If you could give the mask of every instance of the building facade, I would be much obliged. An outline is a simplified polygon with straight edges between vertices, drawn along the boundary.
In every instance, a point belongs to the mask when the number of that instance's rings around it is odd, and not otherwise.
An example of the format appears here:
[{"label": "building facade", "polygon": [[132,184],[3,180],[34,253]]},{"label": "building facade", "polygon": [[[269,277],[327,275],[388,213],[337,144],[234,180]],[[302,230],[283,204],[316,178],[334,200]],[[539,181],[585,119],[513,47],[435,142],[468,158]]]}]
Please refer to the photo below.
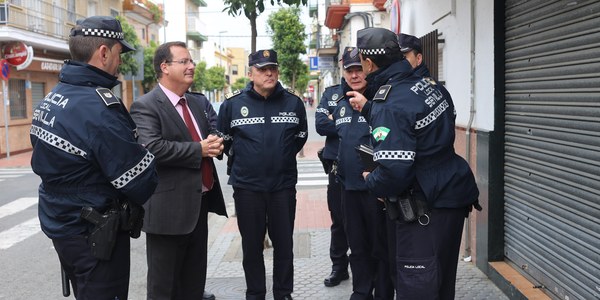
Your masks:
[{"label": "building facade", "polygon": [[[147,46],[150,41],[158,40],[158,28],[163,25],[162,10],[160,6],[149,0],[118,0],[96,1],[75,0],[33,1],[12,0],[0,2],[0,47],[8,53],[17,45],[24,45],[29,50],[28,61],[20,66],[8,65],[9,75],[4,84],[6,93],[2,93],[4,99],[3,112],[0,116],[0,133],[2,137],[0,144],[0,157],[30,150],[29,131],[34,108],[58,82],[58,75],[63,65],[64,60],[69,59],[68,39],[71,29],[79,19],[94,15],[123,16],[135,30],[142,46]],[[124,83],[114,88],[115,94],[119,95],[127,108],[142,90],[140,84],[143,73],[143,51],[138,51],[137,58],[140,68],[138,78],[134,78],[130,75],[121,75],[120,80]],[[3,59],[11,56],[3,52]]]},{"label": "building facade", "polygon": [[[468,160],[477,178],[483,211],[472,213],[465,225],[462,258],[470,259],[496,283],[511,298],[595,299],[600,297],[600,141],[600,60],[599,1],[572,1],[422,0],[357,1],[353,0],[319,1],[310,4],[317,20],[318,35],[328,41],[315,41],[319,58],[338,54],[345,45],[356,45],[356,31],[365,27],[382,27],[420,37],[426,50],[425,59],[434,76],[447,87],[455,102],[457,115],[455,149]],[[339,81],[339,70],[320,71],[321,89]]]},{"label": "building facade", "polygon": [[194,61],[201,61],[201,55],[200,51],[204,44],[208,39],[204,33],[206,26],[201,20],[199,16],[199,7],[205,7],[206,3],[202,0],[169,0],[168,5],[164,5],[165,22],[163,27],[160,31],[160,37],[161,43],[173,41],[185,41]]}]

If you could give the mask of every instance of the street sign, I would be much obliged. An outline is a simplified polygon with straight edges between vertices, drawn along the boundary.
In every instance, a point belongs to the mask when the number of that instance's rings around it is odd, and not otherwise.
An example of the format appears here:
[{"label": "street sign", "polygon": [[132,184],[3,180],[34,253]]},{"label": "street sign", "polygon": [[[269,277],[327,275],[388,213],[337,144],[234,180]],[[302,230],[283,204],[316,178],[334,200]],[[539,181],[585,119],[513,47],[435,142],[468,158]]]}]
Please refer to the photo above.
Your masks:
[{"label": "street sign", "polygon": [[313,85],[309,85],[309,89],[308,87],[309,92],[312,92],[310,93],[314,92],[314,86]]},{"label": "street sign", "polygon": [[321,70],[334,70],[336,66],[334,63],[334,61],[333,56],[321,56],[323,57],[319,57],[318,64],[318,69]]},{"label": "street sign", "polygon": [[0,74],[3,80],[8,80],[10,76],[10,67],[6,59],[2,59],[1,61],[0,59],[0,64],[1,74]]},{"label": "street sign", "polygon": [[309,57],[310,64],[309,69],[311,71],[317,71],[319,66],[318,64],[319,58],[320,57]]}]

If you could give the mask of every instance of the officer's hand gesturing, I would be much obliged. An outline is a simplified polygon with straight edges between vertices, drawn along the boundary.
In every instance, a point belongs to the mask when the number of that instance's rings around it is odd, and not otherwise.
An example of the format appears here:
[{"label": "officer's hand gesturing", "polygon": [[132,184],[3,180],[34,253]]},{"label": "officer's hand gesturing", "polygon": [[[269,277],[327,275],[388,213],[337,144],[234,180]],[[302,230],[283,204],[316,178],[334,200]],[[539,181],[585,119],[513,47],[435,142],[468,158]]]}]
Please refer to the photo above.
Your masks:
[{"label": "officer's hand gesturing", "polygon": [[353,109],[358,111],[360,112],[364,106],[367,101],[367,99],[360,93],[356,91],[350,91],[345,94],[349,97],[349,101],[352,106]]},{"label": "officer's hand gesturing", "polygon": [[224,148],[223,143],[223,138],[211,134],[205,139],[201,141],[200,141],[202,148],[202,156],[205,157],[215,157],[221,154]]}]

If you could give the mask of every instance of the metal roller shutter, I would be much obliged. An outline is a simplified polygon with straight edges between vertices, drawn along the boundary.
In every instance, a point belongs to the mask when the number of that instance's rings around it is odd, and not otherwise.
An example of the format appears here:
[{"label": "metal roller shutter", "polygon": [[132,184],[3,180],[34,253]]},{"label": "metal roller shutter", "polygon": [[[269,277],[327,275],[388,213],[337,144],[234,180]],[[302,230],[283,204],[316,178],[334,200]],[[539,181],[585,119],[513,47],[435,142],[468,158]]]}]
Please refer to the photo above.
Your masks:
[{"label": "metal roller shutter", "polygon": [[553,297],[563,299],[600,299],[600,1],[505,1],[505,164],[504,168],[505,232],[505,257]]}]

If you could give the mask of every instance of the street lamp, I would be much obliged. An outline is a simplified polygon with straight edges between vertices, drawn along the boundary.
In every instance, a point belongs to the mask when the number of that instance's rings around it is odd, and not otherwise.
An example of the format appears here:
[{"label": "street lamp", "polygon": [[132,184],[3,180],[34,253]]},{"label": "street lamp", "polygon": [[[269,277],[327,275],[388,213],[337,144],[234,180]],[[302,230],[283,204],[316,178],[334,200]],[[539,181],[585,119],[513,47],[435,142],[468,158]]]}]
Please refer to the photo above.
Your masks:
[{"label": "street lamp", "polygon": [[221,36],[223,33],[227,33],[229,31],[219,31],[219,48],[223,47],[222,46],[221,40]]}]

